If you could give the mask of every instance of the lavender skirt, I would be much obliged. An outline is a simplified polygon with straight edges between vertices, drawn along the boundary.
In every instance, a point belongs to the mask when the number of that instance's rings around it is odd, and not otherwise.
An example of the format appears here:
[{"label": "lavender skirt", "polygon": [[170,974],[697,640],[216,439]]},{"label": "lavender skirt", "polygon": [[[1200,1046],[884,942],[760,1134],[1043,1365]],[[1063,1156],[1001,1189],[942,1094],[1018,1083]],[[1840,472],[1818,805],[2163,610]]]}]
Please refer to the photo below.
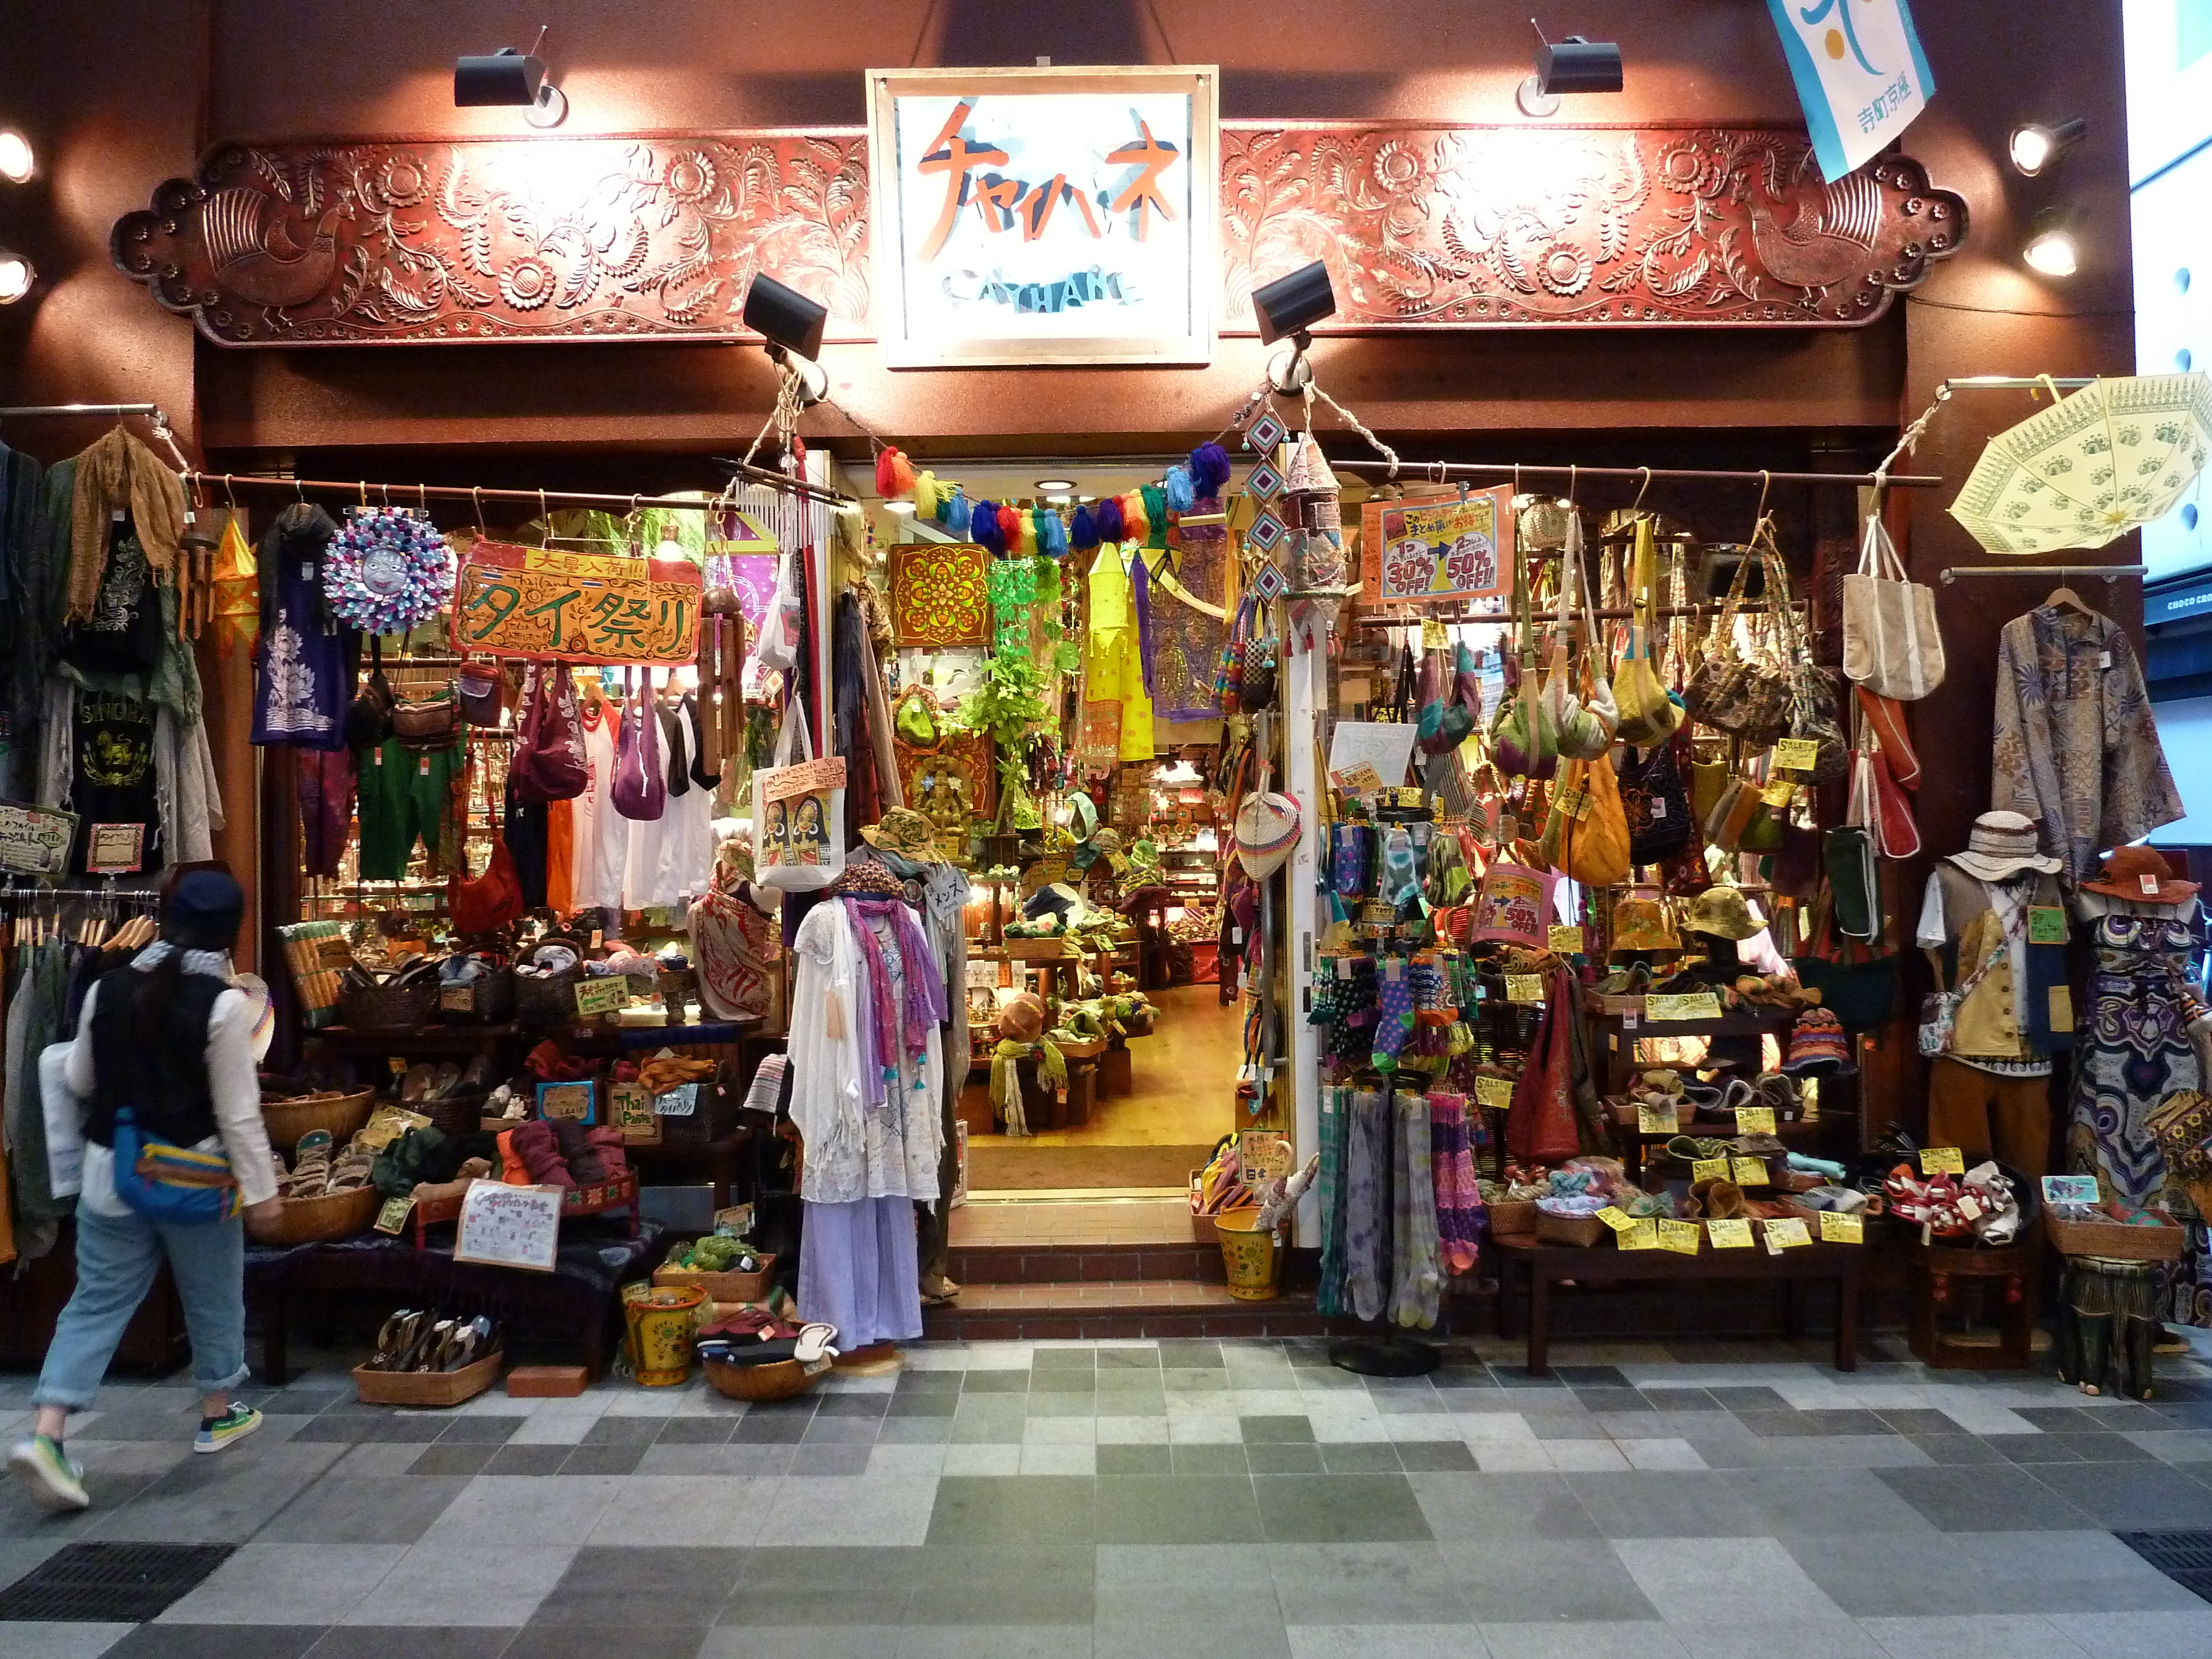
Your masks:
[{"label": "lavender skirt", "polygon": [[846,1352],[878,1341],[915,1340],[922,1334],[915,1201],[900,1196],[840,1203],[806,1202],[797,1295],[801,1318],[833,1324],[839,1333],[836,1346]]}]

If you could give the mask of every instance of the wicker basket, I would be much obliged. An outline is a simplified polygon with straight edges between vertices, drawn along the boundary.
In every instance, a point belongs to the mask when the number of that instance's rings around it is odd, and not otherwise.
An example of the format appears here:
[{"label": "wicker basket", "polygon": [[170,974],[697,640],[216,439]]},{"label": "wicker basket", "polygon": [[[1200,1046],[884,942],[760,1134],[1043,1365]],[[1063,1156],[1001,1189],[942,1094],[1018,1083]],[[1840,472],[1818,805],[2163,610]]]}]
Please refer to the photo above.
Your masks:
[{"label": "wicker basket", "polygon": [[294,1100],[264,1100],[261,1110],[270,1143],[280,1149],[294,1149],[301,1137],[318,1129],[330,1133],[334,1146],[343,1146],[367,1123],[372,1109],[374,1091],[365,1090],[349,1094],[326,1093]]},{"label": "wicker basket", "polygon": [[413,1407],[449,1407],[460,1404],[489,1389],[498,1379],[504,1353],[497,1350],[456,1370],[438,1372],[398,1372],[371,1370],[364,1366],[353,1369],[358,1400],[365,1403]]},{"label": "wicker basket", "polygon": [[408,986],[341,986],[337,1003],[339,1023],[348,1030],[369,1031],[413,1030],[434,1022],[438,1005],[438,985],[435,978],[425,978]]},{"label": "wicker basket", "polygon": [[659,1267],[653,1271],[651,1280],[656,1287],[695,1287],[704,1291],[711,1302],[718,1304],[750,1304],[757,1302],[771,1281],[776,1258],[766,1254],[759,1257],[762,1266],[755,1273],[717,1272]]},{"label": "wicker basket", "polygon": [[822,1376],[829,1375],[833,1367],[825,1363],[812,1370],[794,1359],[748,1366],[710,1360],[703,1366],[709,1383],[725,1396],[743,1401],[759,1401],[791,1398],[807,1390]]},{"label": "wicker basket", "polygon": [[1535,1200],[1505,1200],[1486,1206],[1492,1235],[1496,1237],[1526,1239],[1534,1236],[1539,1212]]},{"label": "wicker basket", "polygon": [[428,1118],[432,1127],[450,1139],[456,1139],[480,1133],[484,1104],[489,1097],[489,1091],[477,1091],[436,1099],[425,1099],[406,1103],[407,1109]]},{"label": "wicker basket", "polygon": [[1532,1203],[1530,1206],[1535,1210],[1534,1237],[1538,1243],[1579,1248],[1593,1247],[1610,1237],[1610,1230],[1594,1215],[1583,1217],[1557,1216]]},{"label": "wicker basket", "polygon": [[371,1186],[312,1198],[284,1200],[274,1233],[260,1241],[280,1248],[349,1237],[369,1230],[381,1206],[384,1196]]},{"label": "wicker basket", "polygon": [[2106,1218],[2082,1221],[2069,1220],[2047,1212],[2045,1218],[2054,1246],[2062,1255],[2097,1257],[2126,1261],[2166,1261],[2179,1259],[2186,1239],[2187,1230],[2162,1214],[2158,1225],[2133,1224]]},{"label": "wicker basket", "polygon": [[447,1024],[476,1024],[496,1023],[509,1018],[514,1011],[516,979],[511,968],[502,967],[489,969],[466,985],[440,988],[439,1007],[441,1018]]},{"label": "wicker basket", "polygon": [[514,979],[514,1007],[515,1019],[525,1024],[574,1024],[579,1018],[574,994],[582,977],[580,968],[544,977],[516,975]]}]

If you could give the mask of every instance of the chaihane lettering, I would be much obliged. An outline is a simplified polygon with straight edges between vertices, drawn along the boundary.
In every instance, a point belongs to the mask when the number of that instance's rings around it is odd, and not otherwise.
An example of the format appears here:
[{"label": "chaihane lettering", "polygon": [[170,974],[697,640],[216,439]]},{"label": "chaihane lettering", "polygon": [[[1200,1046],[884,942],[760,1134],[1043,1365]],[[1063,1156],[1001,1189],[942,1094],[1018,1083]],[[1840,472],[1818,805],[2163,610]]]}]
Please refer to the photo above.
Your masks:
[{"label": "chaihane lettering", "polygon": [[972,137],[964,131],[974,112],[974,100],[966,99],[956,106],[915,167],[924,176],[944,178],[945,191],[937,216],[920,250],[922,262],[934,261],[952,240],[963,207],[972,205],[987,233],[996,235],[1019,229],[1023,241],[1036,242],[1061,210],[1095,240],[1107,238],[1112,216],[1130,215],[1129,232],[1138,242],[1146,241],[1155,214],[1172,222],[1178,216],[1163,191],[1162,178],[1182,156],[1177,147],[1156,137],[1146,120],[1137,120],[1138,137],[1106,153],[1107,163],[1131,167],[1134,173],[1121,188],[1072,181],[1064,171],[1040,182],[1009,177],[994,169],[1011,161],[1009,151],[994,141]]}]

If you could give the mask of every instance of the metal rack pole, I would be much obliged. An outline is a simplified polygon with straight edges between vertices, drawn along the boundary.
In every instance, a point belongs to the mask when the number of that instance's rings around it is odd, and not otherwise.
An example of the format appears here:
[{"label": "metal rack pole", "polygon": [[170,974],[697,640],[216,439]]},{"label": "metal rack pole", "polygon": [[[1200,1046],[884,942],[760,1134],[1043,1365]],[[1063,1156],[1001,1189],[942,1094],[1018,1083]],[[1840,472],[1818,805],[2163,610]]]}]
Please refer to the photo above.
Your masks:
[{"label": "metal rack pole", "polygon": [[2110,583],[2124,577],[2140,577],[2147,574],[2147,567],[2141,563],[2120,565],[2058,565],[2025,563],[2010,566],[1946,567],[1939,574],[1939,580],[1947,587],[1960,578],[2027,578],[2063,580],[2075,577],[2100,578]]},{"label": "metal rack pole", "polygon": [[[1869,487],[1885,483],[1893,487],[1923,489],[1941,488],[1945,480],[1936,475],[1893,474],[1884,479],[1873,473],[1833,473],[1776,471],[1589,466],[1585,465],[1404,461],[1396,464],[1395,477],[1399,483],[1448,482],[1454,477],[1482,477],[1509,480],[1535,476],[1575,478],[1616,478],[1638,481],[1686,480],[1738,483],[1747,486],[1773,483]],[[1392,473],[1391,463],[1381,460],[1329,460],[1333,471]]]},{"label": "metal rack pole", "polygon": [[[718,496],[696,500],[560,489],[525,489],[469,486],[290,478],[253,474],[221,474],[198,471],[185,473],[186,482],[232,489],[240,488],[341,495],[369,500],[373,504],[422,504],[431,498],[478,502],[514,501],[541,505],[578,505],[635,511],[647,507],[709,513],[724,509],[726,504]],[[858,506],[854,498],[782,475],[749,469],[744,481],[832,506]]]},{"label": "metal rack pole", "polygon": [[125,404],[76,404],[0,407],[0,419],[53,416],[116,417],[127,415],[148,416],[164,426],[167,424],[166,415],[158,405],[149,403]]},{"label": "metal rack pole", "polygon": [[2097,377],[2059,377],[1989,375],[1955,377],[1940,382],[1934,395],[1938,402],[1948,400],[1958,390],[2041,390],[2051,387],[2064,390],[2076,390],[2095,384]]}]

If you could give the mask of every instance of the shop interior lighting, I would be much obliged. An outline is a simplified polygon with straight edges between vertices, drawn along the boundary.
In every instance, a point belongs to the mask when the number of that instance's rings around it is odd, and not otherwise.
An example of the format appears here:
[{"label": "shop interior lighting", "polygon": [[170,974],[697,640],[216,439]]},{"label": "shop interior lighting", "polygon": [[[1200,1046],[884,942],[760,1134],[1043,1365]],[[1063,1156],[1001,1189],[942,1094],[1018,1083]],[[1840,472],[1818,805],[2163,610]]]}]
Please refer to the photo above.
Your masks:
[{"label": "shop interior lighting", "polygon": [[2063,278],[2075,275],[2078,264],[2078,246],[2074,213],[2064,207],[2050,207],[2038,212],[2031,222],[2029,237],[2022,247],[2022,259],[2031,268],[2043,276]]},{"label": "shop interior lighting", "polygon": [[20,132],[12,129],[0,129],[0,177],[15,183],[26,182],[35,171],[35,156],[28,140]]},{"label": "shop interior lighting", "polygon": [[1071,493],[1076,489],[1076,481],[1060,478],[1045,478],[1034,481],[1034,488],[1042,494],[1049,495]]},{"label": "shop interior lighting", "polygon": [[799,382],[801,401],[808,404],[820,402],[828,393],[827,374],[817,361],[827,317],[827,307],[763,274],[757,274],[750,285],[740,317],[744,325],[764,337],[769,358]]},{"label": "shop interior lighting", "polygon": [[1291,348],[1271,357],[1267,372],[1270,383],[1279,393],[1301,392],[1312,380],[1312,369],[1306,355],[1312,346],[1311,326],[1335,314],[1337,307],[1325,262],[1318,260],[1253,290],[1251,297],[1263,344],[1289,339]]},{"label": "shop interior lighting", "polygon": [[893,500],[883,502],[885,510],[896,516],[908,516],[916,512],[915,503],[910,500]]},{"label": "shop interior lighting", "polygon": [[1538,118],[1557,114],[1561,94],[1600,94],[1621,92],[1625,84],[1622,54],[1617,42],[1593,42],[1580,35],[1571,35],[1556,44],[1547,40],[1534,18],[1529,20],[1540,42],[1534,62],[1534,73],[1522,80],[1516,89],[1516,104],[1524,114]]},{"label": "shop interior lighting", "polygon": [[2037,177],[2051,167],[2087,132],[2087,119],[2076,116],[2053,125],[2028,123],[2013,128],[2008,143],[2009,155],[2016,170],[2024,176]]},{"label": "shop interior lighting", "polygon": [[0,249],[0,304],[12,303],[23,298],[29,291],[36,279],[35,269],[27,259],[6,249]]},{"label": "shop interior lighting", "polygon": [[462,55],[456,58],[454,75],[455,106],[521,106],[526,121],[532,127],[550,128],[560,125],[568,110],[565,94],[547,78],[547,65],[536,55],[545,37],[547,27],[542,25],[537,41],[527,54],[506,46],[491,54]]}]

